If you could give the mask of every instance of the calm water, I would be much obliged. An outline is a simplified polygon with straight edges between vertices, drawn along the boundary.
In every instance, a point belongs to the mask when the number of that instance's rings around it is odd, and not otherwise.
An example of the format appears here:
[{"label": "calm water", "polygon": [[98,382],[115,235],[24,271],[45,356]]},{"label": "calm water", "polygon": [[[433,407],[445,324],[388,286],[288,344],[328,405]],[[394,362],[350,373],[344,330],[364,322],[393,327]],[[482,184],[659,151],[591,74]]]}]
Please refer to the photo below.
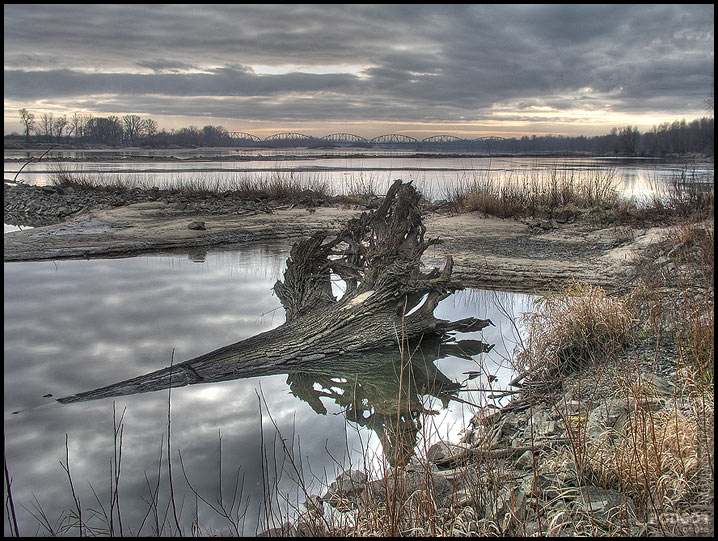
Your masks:
[{"label": "calm water", "polygon": [[[190,149],[179,151],[58,151],[48,155],[54,160],[29,163],[22,171],[19,177],[32,184],[46,184],[57,169],[115,180],[119,175],[124,181],[147,187],[201,183],[210,186],[228,187],[240,179],[272,179],[278,177],[310,185],[319,182],[327,185],[334,194],[370,187],[380,194],[395,179],[412,180],[430,199],[442,199],[456,185],[477,179],[504,178],[519,174],[546,173],[554,171],[581,179],[591,175],[596,170],[615,172],[617,189],[628,196],[644,194],[687,168],[685,163],[658,159],[519,157],[479,157],[457,155],[443,156],[439,154],[415,157],[404,152],[379,149],[368,151],[353,149],[319,150],[295,149],[276,150],[268,149]],[[4,178],[12,178],[23,165],[23,161],[8,161],[28,158],[28,152],[5,151]],[[704,163],[689,165],[688,170],[702,181],[713,182],[713,164]],[[211,158],[233,158],[238,160],[220,161]]]},{"label": "calm water", "polygon": [[[110,466],[113,455],[113,407],[123,424],[120,499],[124,534],[152,534],[153,517],[139,530],[160,469],[160,505],[163,513],[168,505],[166,445],[168,396],[167,390],[63,405],[54,400],[130,378],[170,365],[173,351],[177,363],[282,324],[284,312],[270,288],[282,276],[289,247],[280,244],[227,251],[118,259],[6,263],[4,269],[4,412],[6,454],[21,535],[47,534],[32,516],[41,508],[55,528],[63,510],[73,509],[72,495],[63,467],[67,437],[72,478],[83,509],[99,509],[92,487],[109,514]],[[267,494],[263,479],[302,503],[290,459],[301,468],[303,479],[311,493],[324,493],[323,483],[334,478],[337,466],[361,468],[365,457],[373,466],[381,462],[386,443],[371,420],[393,405],[392,369],[385,367],[386,377],[359,375],[351,367],[329,368],[318,374],[278,374],[172,389],[171,447],[176,500],[182,526],[189,534],[196,500],[187,487],[178,454],[191,484],[206,498],[216,500],[220,476],[219,453],[221,437],[223,491],[228,502],[237,478],[242,480],[240,500],[245,511],[244,534],[254,535]],[[437,309],[437,317],[452,319],[471,316],[491,319],[496,326],[456,337],[494,344],[492,351],[462,358],[448,354],[436,359],[427,348],[427,374],[436,369],[450,380],[462,382],[471,370],[483,374],[465,384],[473,389],[487,387],[487,375],[496,376],[493,388],[505,388],[512,373],[506,361],[517,338],[511,319],[533,308],[530,296],[468,289],[444,300]],[[417,391],[416,397],[425,408],[437,410],[416,437],[419,451],[441,437],[456,441],[476,408],[460,401],[443,401]],[[202,530],[230,533],[227,522],[200,502],[197,507]],[[348,418],[345,401],[351,380],[365,392],[365,414]],[[488,402],[486,392],[461,392],[456,396],[478,405]],[[286,440],[290,452],[283,451],[278,433]]]}]

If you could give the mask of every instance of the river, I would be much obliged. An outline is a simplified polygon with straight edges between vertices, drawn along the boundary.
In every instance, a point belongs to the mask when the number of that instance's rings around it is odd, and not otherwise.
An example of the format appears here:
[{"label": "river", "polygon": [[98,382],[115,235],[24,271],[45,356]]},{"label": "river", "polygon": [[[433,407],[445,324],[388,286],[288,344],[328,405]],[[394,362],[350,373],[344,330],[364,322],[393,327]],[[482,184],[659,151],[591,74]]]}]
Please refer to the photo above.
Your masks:
[{"label": "river", "polygon": [[[350,369],[329,367],[319,375],[281,373],[172,389],[170,402],[166,390],[60,405],[56,399],[140,375],[198,355],[282,324],[285,314],[271,288],[284,271],[289,245],[277,244],[181,255],[165,254],[132,258],[6,263],[4,269],[4,414],[6,455],[21,535],[49,534],[38,522],[40,508],[60,534],[62,513],[74,508],[68,477],[62,467],[68,443],[70,474],[86,520],[98,505],[93,489],[109,514],[115,423],[123,425],[119,490],[124,534],[152,535],[154,526],[152,515],[143,523],[159,474],[159,507],[166,511],[169,504],[167,458],[168,402],[171,406],[171,444],[175,499],[183,505],[179,522],[188,533],[195,514],[195,499],[183,474],[200,494],[214,502],[221,482],[228,502],[238,478],[243,483],[235,504],[245,513],[241,523],[244,533],[251,536],[262,523],[267,502],[274,501],[273,512],[288,512],[277,492],[304,502],[292,464],[298,464],[310,493],[322,494],[339,467],[380,469],[386,443],[370,419],[396,404],[399,382],[391,383],[396,365],[378,379],[365,379]],[[495,345],[490,351],[468,356],[415,352],[415,359],[453,381],[467,386],[446,403],[429,391],[416,391],[417,400],[435,415],[423,415],[415,447],[418,455],[441,437],[456,442],[476,409],[468,403],[484,405],[491,401],[479,388],[506,389],[513,372],[508,360],[520,333],[512,323],[533,307],[531,295],[466,289],[444,300],[437,309],[437,317],[455,319],[471,316],[491,319],[495,326],[456,337]],[[229,523],[199,501],[197,510],[202,531],[231,534]],[[363,389],[363,415],[347,417],[347,392]]]},{"label": "river", "polygon": [[31,184],[48,184],[57,171],[88,176],[102,183],[120,179],[127,184],[148,187],[200,185],[221,189],[231,189],[232,185],[244,179],[282,179],[308,186],[325,185],[332,194],[371,190],[382,194],[394,179],[411,180],[429,198],[434,200],[446,198],[455,187],[479,180],[514,178],[527,175],[560,175],[581,182],[591,178],[598,172],[609,172],[614,178],[616,189],[625,196],[639,196],[650,192],[682,174],[701,182],[713,183],[713,164],[649,158],[581,157],[492,157],[467,154],[415,153],[384,149],[249,149],[203,148],[199,149],[164,150],[51,151],[43,160],[24,164],[31,157],[38,158],[42,152],[5,151],[4,178],[12,178],[23,168],[18,177]]}]

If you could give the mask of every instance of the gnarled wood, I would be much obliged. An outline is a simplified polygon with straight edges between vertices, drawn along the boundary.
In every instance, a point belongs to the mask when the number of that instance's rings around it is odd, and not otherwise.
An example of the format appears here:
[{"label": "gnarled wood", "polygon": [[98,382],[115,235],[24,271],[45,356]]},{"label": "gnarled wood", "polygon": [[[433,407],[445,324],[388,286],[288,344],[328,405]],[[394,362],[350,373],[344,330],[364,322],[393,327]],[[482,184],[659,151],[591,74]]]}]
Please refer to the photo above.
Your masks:
[{"label": "gnarled wood", "polygon": [[[283,280],[276,283],[274,289],[286,312],[286,322],[276,328],[164,369],[101,389],[61,399],[61,403],[164,388],[196,383],[265,374],[277,369],[288,371],[320,361],[335,361],[355,351],[388,348],[398,354],[399,347],[406,340],[443,337],[451,330],[472,331],[485,327],[491,321],[469,318],[454,322],[434,318],[433,312],[439,302],[463,286],[451,277],[453,262],[450,256],[442,269],[433,269],[427,273],[421,272],[421,255],[438,239],[424,240],[425,230],[419,211],[420,195],[411,184],[394,181],[380,208],[348,221],[344,228],[333,238],[322,232],[300,242],[292,248]],[[346,283],[346,292],[338,300],[332,293],[331,281],[335,275]]]}]

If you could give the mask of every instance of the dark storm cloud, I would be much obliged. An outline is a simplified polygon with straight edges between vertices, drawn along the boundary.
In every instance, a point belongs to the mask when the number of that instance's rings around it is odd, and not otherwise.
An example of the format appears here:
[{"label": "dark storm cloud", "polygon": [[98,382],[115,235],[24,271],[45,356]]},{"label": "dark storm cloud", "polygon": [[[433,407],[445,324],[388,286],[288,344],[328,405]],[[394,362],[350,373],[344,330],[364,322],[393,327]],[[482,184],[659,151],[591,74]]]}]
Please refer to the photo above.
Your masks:
[{"label": "dark storm cloud", "polygon": [[[435,120],[482,119],[494,109],[530,102],[564,111],[586,105],[622,113],[659,112],[678,116],[701,109],[710,88],[714,46],[712,5],[312,5],[71,5],[5,5],[5,97],[16,102],[30,100],[86,102],[87,96],[104,95],[104,107],[114,106],[114,112],[188,115],[200,110],[205,117],[314,120]],[[260,70],[268,65],[279,69],[270,74]]]}]

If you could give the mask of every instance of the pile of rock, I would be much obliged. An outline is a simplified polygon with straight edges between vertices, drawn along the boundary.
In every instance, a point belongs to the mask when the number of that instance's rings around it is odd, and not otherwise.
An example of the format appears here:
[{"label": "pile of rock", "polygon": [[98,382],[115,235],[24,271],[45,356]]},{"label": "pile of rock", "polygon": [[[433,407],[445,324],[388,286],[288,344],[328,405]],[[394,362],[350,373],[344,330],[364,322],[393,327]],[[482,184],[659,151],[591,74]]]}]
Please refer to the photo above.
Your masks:
[{"label": "pile of rock", "polygon": [[[433,523],[422,535],[563,535],[651,535],[651,521],[630,497],[615,486],[608,486],[588,469],[577,468],[575,459],[581,445],[612,435],[618,437],[630,429],[633,411],[643,408],[658,412],[664,408],[671,409],[674,392],[671,382],[647,371],[640,376],[647,392],[639,405],[598,387],[587,390],[585,382],[565,382],[561,391],[550,400],[537,400],[521,395],[503,408],[477,412],[459,443],[441,441],[430,447],[422,461],[414,457],[406,467],[393,469],[379,480],[370,480],[364,472],[353,470],[340,473],[322,495],[312,495],[305,503],[307,510],[294,524],[285,524],[283,535],[317,535],[318,518],[332,512],[365,514],[382,512],[392,500],[407,508],[428,510],[424,524]],[[422,527],[414,523],[408,527]]]},{"label": "pile of rock", "polygon": [[[274,200],[266,196],[248,196],[240,192],[231,191],[219,192],[195,192],[164,190],[159,188],[119,190],[99,188],[88,189],[71,186],[65,187],[49,185],[41,186],[4,182],[4,220],[6,224],[25,226],[38,226],[60,223],[68,217],[98,209],[116,207],[151,201],[160,201],[169,205],[175,210],[189,214],[219,215],[236,214],[271,213],[273,209],[286,206],[289,202]],[[315,197],[310,193],[298,201],[290,203],[314,206],[326,204],[328,200]]]}]

